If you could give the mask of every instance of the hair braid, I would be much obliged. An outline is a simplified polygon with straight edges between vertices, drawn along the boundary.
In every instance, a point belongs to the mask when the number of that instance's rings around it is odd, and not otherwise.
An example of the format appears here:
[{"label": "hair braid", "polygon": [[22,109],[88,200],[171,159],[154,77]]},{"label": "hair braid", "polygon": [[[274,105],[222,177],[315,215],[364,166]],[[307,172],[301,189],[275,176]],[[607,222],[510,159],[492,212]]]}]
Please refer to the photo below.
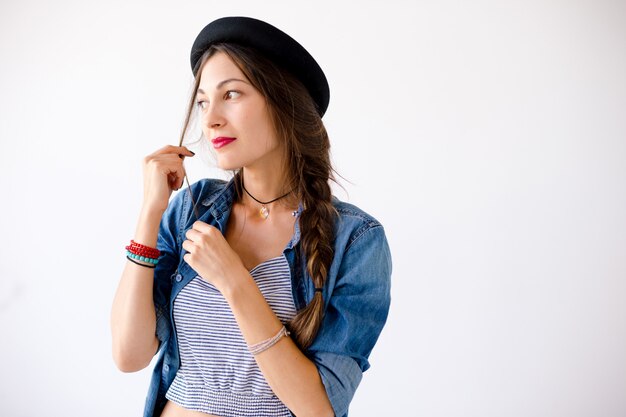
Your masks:
[{"label": "hair braid", "polygon": [[[328,178],[322,178],[305,175],[303,179],[308,183],[308,187],[303,187],[302,199],[305,209],[300,217],[301,239],[301,249],[307,261],[306,266],[315,288],[322,288],[325,284],[328,272],[334,253],[332,245],[335,210],[331,203],[331,191],[328,182]],[[294,331],[297,344],[303,348],[310,346],[318,332],[323,318],[323,303],[322,292],[315,291],[313,298],[309,304],[296,315],[289,324]]]}]

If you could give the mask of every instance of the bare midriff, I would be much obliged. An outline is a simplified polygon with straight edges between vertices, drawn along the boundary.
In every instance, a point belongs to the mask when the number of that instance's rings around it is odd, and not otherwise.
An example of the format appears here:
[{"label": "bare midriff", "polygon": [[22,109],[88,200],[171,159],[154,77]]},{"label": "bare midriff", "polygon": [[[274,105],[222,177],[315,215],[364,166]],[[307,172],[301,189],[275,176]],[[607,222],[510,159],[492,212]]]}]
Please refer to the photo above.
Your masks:
[{"label": "bare midriff", "polygon": [[186,409],[175,403],[171,401],[168,401],[160,417],[220,417],[214,415]]}]

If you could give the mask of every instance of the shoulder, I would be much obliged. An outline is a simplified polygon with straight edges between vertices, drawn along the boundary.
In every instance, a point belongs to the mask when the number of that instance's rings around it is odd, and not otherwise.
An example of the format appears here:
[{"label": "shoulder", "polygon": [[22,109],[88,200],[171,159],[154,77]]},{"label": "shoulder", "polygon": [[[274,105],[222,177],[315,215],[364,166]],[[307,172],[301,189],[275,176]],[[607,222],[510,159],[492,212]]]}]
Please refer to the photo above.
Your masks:
[{"label": "shoulder", "polygon": [[176,205],[184,206],[186,210],[194,203],[198,206],[209,206],[217,197],[221,195],[230,188],[229,185],[233,182],[219,179],[208,178],[204,178],[193,183],[188,187],[181,188],[173,198],[172,200]]},{"label": "shoulder", "polygon": [[332,203],[338,214],[336,222],[336,239],[343,242],[345,245],[349,246],[365,234],[372,234],[366,232],[376,231],[384,236],[384,230],[382,225],[375,217],[353,204],[342,201],[333,196]]},{"label": "shoulder", "polygon": [[213,198],[217,196],[226,190],[231,182],[219,179],[209,178],[204,178],[190,185],[191,192],[195,199],[200,200],[196,202],[206,205]]},{"label": "shoulder", "polygon": [[224,190],[229,183],[223,180],[210,178],[204,178],[192,183],[189,187],[184,187],[178,190],[174,195],[171,201],[177,201],[182,204],[183,202],[186,203],[189,197],[189,189],[194,199],[199,198],[205,199],[214,195]]}]

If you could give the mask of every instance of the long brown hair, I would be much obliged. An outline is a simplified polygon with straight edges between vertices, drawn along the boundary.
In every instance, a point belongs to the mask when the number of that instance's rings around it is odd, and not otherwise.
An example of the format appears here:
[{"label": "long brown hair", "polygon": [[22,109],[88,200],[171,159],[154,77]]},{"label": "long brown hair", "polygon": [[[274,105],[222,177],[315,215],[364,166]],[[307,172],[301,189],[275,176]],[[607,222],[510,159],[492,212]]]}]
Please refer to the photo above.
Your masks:
[{"label": "long brown hair", "polygon": [[[278,139],[283,145],[287,174],[287,183],[284,188],[291,189],[303,205],[300,221],[301,238],[298,250],[305,256],[307,269],[315,288],[323,288],[333,257],[334,221],[337,214],[331,202],[331,191],[329,180],[335,181],[334,172],[330,159],[330,144],[327,132],[313,100],[304,86],[299,80],[250,48],[233,44],[215,44],[205,52],[194,69],[195,81],[180,139],[181,146],[191,119],[203,66],[212,55],[219,51],[230,57],[252,84],[265,98]],[[310,346],[318,332],[323,318],[323,300],[321,291],[315,291],[312,300],[287,324],[295,341],[303,350]],[[235,183],[240,199],[242,176],[239,170],[235,175]]]}]

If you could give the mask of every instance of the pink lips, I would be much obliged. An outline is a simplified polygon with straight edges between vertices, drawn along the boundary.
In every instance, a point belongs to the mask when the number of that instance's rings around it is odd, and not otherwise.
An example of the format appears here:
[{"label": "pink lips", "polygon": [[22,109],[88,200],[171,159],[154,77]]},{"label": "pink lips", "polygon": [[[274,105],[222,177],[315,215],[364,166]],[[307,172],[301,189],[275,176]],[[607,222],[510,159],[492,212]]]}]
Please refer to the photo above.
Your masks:
[{"label": "pink lips", "polygon": [[223,147],[227,145],[236,140],[236,138],[228,137],[217,137],[211,140],[211,141],[215,149],[218,149]]}]

